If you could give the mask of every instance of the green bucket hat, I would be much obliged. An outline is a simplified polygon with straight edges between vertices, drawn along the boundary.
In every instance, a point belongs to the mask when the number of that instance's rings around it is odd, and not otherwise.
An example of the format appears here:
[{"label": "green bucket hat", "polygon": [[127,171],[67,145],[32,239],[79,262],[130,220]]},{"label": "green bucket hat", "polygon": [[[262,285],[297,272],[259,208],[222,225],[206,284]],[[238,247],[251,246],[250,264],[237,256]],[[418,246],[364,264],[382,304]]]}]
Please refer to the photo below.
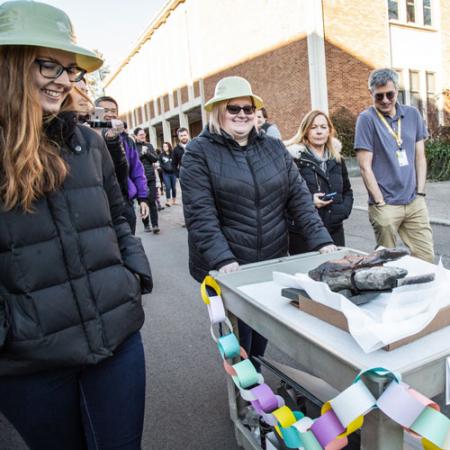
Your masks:
[{"label": "green bucket hat", "polygon": [[243,97],[250,97],[253,99],[254,105],[258,110],[264,106],[263,101],[260,97],[253,94],[250,83],[244,78],[237,76],[231,76],[221,79],[216,85],[214,97],[207,102],[204,107],[207,112],[211,111],[214,104],[226,100]]},{"label": "green bucket hat", "polygon": [[0,5],[0,46],[16,45],[44,47],[66,51],[75,55],[78,66],[89,72],[99,69],[104,62],[93,52],[77,45],[74,30],[70,18],[61,10],[41,2],[19,0],[5,2]]}]

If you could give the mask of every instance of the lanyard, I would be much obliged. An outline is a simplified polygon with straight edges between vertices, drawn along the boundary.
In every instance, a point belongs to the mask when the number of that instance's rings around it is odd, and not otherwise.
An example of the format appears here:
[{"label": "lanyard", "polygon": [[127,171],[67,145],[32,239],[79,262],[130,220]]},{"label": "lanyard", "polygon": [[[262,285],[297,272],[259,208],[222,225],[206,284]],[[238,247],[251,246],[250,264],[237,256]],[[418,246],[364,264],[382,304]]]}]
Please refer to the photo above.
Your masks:
[{"label": "lanyard", "polygon": [[389,132],[393,137],[397,143],[398,147],[401,149],[402,145],[401,130],[401,117],[399,117],[398,122],[398,129],[397,133],[395,132],[386,120],[384,116],[375,108],[376,112],[378,116]]}]

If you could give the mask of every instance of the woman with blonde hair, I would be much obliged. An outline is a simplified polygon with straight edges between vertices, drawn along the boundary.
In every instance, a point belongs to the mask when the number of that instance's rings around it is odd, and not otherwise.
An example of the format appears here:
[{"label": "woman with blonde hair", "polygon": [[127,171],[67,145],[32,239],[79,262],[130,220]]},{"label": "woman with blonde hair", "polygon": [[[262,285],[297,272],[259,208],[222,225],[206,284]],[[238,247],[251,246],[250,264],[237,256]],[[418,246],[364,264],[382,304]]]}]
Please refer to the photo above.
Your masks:
[{"label": "woman with blonde hair", "polygon": [[0,65],[0,409],[32,450],[140,449],[145,397],[145,363],[142,343],[139,331],[144,321],[141,293],[151,292],[152,284],[150,268],[140,241],[134,238],[122,214],[124,203],[114,172],[113,164],[103,139],[87,127],[78,125],[76,112],[66,111],[71,102],[70,91],[85,73],[99,68],[102,62],[94,53],[77,45],[70,20],[63,11],[40,2],[13,1],[0,4],[0,60],[8,62]]},{"label": "woman with blonde hair", "polygon": [[[312,110],[304,117],[295,136],[285,143],[295,162],[313,197],[314,204],[323,222],[337,246],[345,246],[345,240],[343,222],[351,213],[353,202],[353,195],[344,159],[340,153],[341,143],[335,136],[335,129],[330,119],[324,112],[317,110]],[[304,235],[291,223],[289,235],[289,249],[291,255],[309,251]]]},{"label": "woman with blonde hair", "polygon": [[[306,243],[310,250],[318,250],[322,253],[333,252],[335,248],[312,203],[310,194],[292,159],[281,141],[269,137],[264,133],[258,133],[255,128],[255,110],[263,106],[262,99],[253,93],[248,81],[240,77],[232,76],[220,80],[216,87],[214,97],[206,103],[205,108],[208,113],[208,125],[201,134],[187,145],[180,174],[184,211],[189,243],[189,262],[191,275],[200,283],[211,269],[226,273],[239,270],[239,265],[277,258],[287,255],[288,241],[287,212],[292,216],[294,227],[304,231],[307,238]],[[243,322],[239,320],[239,333],[241,344],[251,357],[263,356],[268,341]]]}]

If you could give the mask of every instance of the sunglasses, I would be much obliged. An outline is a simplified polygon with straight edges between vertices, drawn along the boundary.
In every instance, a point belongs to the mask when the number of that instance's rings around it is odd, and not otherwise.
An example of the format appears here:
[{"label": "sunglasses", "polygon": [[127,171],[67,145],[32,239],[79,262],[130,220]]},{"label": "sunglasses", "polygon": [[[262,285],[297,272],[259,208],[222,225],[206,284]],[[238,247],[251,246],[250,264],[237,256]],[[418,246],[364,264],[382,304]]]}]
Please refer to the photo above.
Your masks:
[{"label": "sunglasses", "polygon": [[36,59],[34,62],[39,65],[40,74],[45,78],[50,79],[56,79],[60,77],[64,71],[66,71],[70,82],[76,82],[81,81],[86,73],[86,70],[80,68],[76,66],[65,67],[59,63],[47,60],[40,59]]},{"label": "sunglasses", "polygon": [[239,114],[241,110],[247,115],[251,115],[254,114],[256,108],[252,105],[238,106],[240,105],[227,104],[226,109],[230,114],[235,115]]},{"label": "sunglasses", "polygon": [[390,101],[394,99],[396,93],[394,92],[396,91],[389,91],[385,93],[377,93],[373,95],[374,99],[379,102],[383,101],[385,95],[389,101]]}]

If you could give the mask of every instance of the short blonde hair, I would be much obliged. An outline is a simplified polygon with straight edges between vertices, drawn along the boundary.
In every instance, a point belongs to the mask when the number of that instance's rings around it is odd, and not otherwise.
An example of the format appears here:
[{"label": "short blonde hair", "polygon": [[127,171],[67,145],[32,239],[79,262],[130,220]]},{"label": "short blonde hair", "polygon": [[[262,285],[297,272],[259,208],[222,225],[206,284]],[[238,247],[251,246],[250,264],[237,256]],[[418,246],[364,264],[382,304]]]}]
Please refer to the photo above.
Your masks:
[{"label": "short blonde hair", "polygon": [[330,156],[340,162],[342,156],[336,148],[333,142],[336,134],[333,124],[327,114],[322,111],[318,110],[312,110],[304,116],[302,120],[299,128],[296,134],[290,139],[284,142],[286,147],[290,146],[294,144],[301,144],[308,145],[307,135],[315,119],[320,115],[324,116],[327,122],[330,131],[329,136],[325,145],[330,152]]},{"label": "short blonde hair", "polygon": [[212,105],[211,111],[207,113],[207,118],[210,132],[216,134],[221,135],[221,118],[225,112],[227,104],[228,104],[229,100],[223,100],[225,101],[218,102]]}]

